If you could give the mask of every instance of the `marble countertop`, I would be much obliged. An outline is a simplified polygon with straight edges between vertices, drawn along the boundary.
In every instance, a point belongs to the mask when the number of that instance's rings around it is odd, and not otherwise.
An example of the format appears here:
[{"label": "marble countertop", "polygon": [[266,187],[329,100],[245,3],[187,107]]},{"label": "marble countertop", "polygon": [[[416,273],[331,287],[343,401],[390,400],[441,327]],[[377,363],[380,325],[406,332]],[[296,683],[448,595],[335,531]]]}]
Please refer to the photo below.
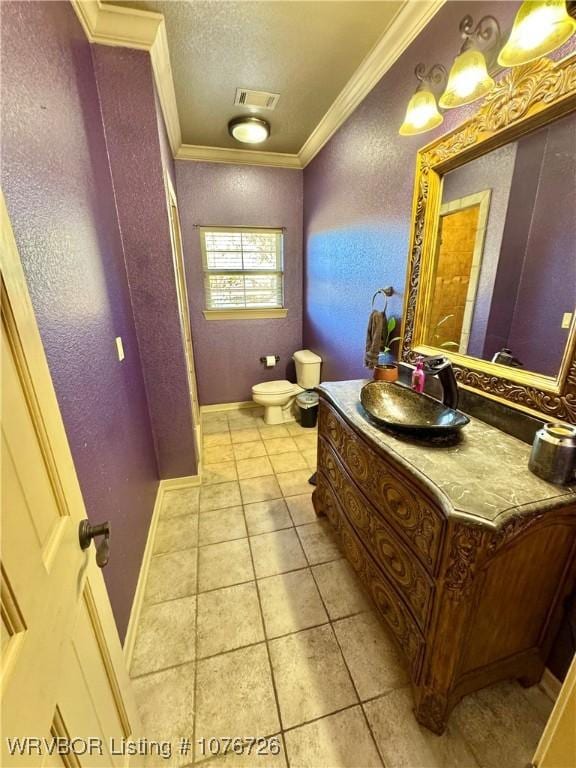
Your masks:
[{"label": "marble countertop", "polygon": [[403,436],[397,436],[378,427],[360,404],[360,391],[369,379],[323,383],[317,388],[350,423],[354,425],[370,441],[387,453],[422,481],[440,502],[447,515],[478,519],[488,525],[499,526],[512,516],[542,512],[576,502],[576,485],[558,486],[540,479],[528,469],[530,446],[508,434],[475,418],[462,430],[460,442],[452,445],[431,445]]}]

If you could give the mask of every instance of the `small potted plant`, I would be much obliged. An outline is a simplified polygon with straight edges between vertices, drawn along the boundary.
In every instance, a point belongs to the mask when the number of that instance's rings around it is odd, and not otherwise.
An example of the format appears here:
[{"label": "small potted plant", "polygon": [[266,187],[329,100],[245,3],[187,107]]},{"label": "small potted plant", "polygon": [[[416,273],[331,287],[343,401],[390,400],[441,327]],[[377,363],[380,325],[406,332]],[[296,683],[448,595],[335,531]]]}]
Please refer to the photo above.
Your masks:
[{"label": "small potted plant", "polygon": [[385,335],[383,339],[382,354],[379,359],[379,363],[374,367],[374,379],[382,381],[395,382],[398,378],[398,366],[394,359],[392,351],[392,346],[400,340],[400,336],[393,336],[397,323],[395,317],[390,317],[387,321],[387,325]]}]

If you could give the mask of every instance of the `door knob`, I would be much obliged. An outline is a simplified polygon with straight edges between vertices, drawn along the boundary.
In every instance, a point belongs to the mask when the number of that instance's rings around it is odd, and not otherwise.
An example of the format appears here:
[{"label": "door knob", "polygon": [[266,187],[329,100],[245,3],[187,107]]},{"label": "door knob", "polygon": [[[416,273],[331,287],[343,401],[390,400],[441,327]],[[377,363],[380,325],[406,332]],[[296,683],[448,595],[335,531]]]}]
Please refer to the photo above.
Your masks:
[{"label": "door knob", "polygon": [[96,525],[92,526],[87,519],[80,521],[79,528],[79,542],[82,550],[87,549],[94,538],[102,536],[104,537],[100,543],[96,548],[96,563],[101,569],[108,563],[110,551],[110,536],[111,530],[109,521]]}]

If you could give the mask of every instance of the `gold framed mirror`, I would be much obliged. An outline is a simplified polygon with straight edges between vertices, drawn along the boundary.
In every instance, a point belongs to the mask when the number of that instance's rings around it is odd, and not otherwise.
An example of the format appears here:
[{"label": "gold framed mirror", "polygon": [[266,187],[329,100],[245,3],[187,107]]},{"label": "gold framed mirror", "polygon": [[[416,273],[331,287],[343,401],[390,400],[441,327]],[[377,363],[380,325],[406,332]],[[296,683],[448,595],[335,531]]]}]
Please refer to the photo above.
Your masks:
[{"label": "gold framed mirror", "polygon": [[[576,422],[576,53],[557,63],[544,58],[509,71],[484,100],[478,111],[464,124],[419,150],[417,157],[411,238],[400,357],[412,363],[418,356],[444,354],[452,360],[459,385],[543,418]],[[557,180],[564,179],[564,191]]]}]

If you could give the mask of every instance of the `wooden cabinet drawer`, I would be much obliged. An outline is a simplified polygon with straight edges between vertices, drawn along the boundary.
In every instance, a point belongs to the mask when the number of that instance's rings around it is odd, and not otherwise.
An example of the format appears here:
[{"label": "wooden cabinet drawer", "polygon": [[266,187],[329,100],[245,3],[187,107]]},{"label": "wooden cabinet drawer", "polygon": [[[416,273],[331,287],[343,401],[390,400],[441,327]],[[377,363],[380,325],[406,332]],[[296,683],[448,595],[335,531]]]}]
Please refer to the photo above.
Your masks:
[{"label": "wooden cabinet drawer", "polygon": [[337,518],[333,524],[348,560],[369,592],[381,615],[396,638],[410,665],[412,677],[416,680],[419,670],[424,643],[423,636],[409,611],[395,593],[381,573],[345,516],[326,475],[319,471],[317,488],[313,495],[317,511],[326,513],[330,520]]},{"label": "wooden cabinet drawer", "polygon": [[434,571],[442,539],[443,520],[426,496],[405,476],[391,467],[384,459],[356,435],[326,402],[320,400],[319,433],[329,441],[348,469],[353,479],[365,495],[386,517],[406,540],[430,572]]},{"label": "wooden cabinet drawer", "polygon": [[425,629],[434,593],[433,581],[422,564],[402,542],[399,536],[383,517],[363,496],[347,474],[334,451],[321,436],[319,443],[319,466],[329,479],[341,508],[365,546],[390,582],[411,609],[420,627]]}]

